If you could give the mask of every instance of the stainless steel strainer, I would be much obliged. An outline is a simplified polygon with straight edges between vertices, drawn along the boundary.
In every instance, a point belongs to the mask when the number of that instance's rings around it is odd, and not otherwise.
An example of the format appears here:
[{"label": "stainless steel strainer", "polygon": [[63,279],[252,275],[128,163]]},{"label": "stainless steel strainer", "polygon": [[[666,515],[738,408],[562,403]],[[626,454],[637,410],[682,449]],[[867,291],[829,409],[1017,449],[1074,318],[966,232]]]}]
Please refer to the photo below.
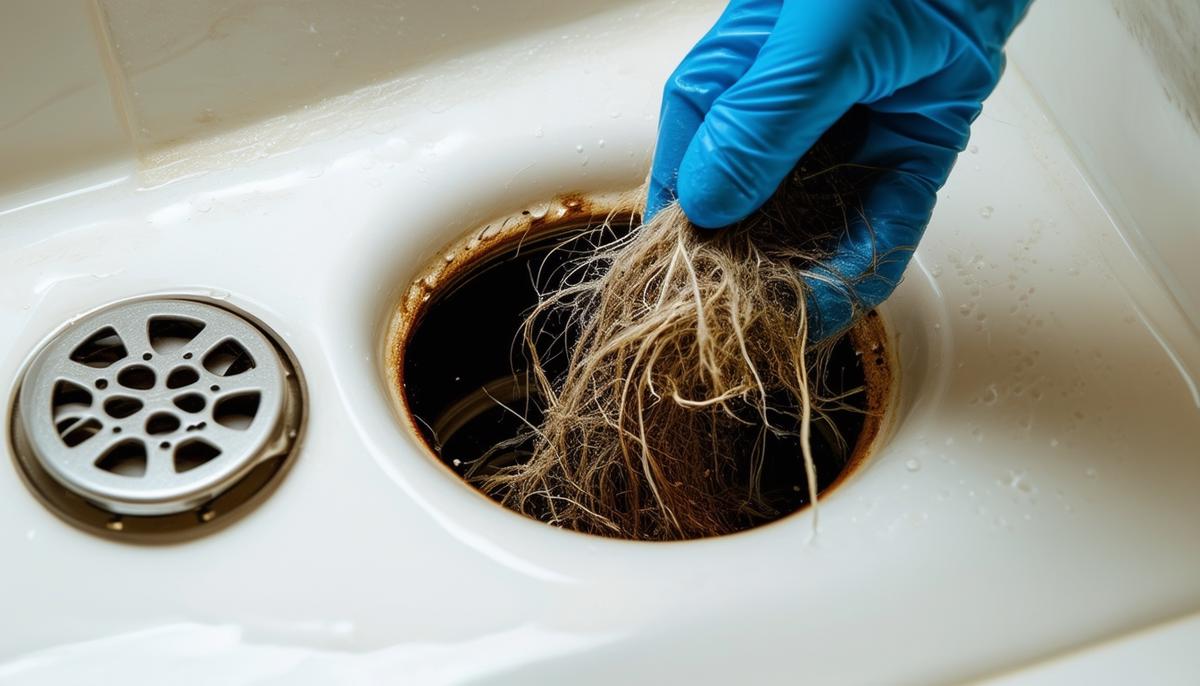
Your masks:
[{"label": "stainless steel strainer", "polygon": [[196,510],[237,484],[261,462],[287,452],[299,433],[299,384],[294,383],[295,370],[274,340],[260,326],[221,306],[187,299],[147,299],[118,303],[85,316],[58,333],[33,357],[22,378],[12,421],[19,460],[27,470],[41,473],[88,503],[115,515],[157,517]]}]

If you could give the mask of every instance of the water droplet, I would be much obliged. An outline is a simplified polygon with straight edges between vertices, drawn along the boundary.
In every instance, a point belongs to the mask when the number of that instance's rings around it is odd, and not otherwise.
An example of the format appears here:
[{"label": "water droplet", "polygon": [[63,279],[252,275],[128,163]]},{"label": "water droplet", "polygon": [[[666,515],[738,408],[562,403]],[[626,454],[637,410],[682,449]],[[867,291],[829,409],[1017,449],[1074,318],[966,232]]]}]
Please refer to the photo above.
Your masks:
[{"label": "water droplet", "polygon": [[1011,488],[1015,489],[1024,493],[1030,493],[1034,492],[1035,488],[1026,478],[1026,471],[1009,470],[1008,474],[1009,480],[1007,485]]},{"label": "water droplet", "polygon": [[990,384],[985,391],[981,401],[987,405],[992,405],[996,403],[999,398],[999,394],[998,390],[994,384]]},{"label": "water droplet", "polygon": [[980,215],[982,218],[987,219],[991,217],[995,209],[991,206],[986,206],[980,209]]},{"label": "water droplet", "polygon": [[905,463],[905,468],[910,472],[918,472],[921,468],[921,463],[918,459],[914,458],[909,458]]},{"label": "water droplet", "polygon": [[575,149],[577,153],[582,153],[584,150],[584,146],[581,144],[575,145]]}]

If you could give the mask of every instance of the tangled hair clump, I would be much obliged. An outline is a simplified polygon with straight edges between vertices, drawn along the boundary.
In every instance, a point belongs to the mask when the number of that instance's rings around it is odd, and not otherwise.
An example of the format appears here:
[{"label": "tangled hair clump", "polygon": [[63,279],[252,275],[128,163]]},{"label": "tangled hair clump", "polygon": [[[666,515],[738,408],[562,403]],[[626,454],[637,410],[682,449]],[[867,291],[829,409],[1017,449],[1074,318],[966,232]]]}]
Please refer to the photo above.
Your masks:
[{"label": "tangled hair clump", "polygon": [[[827,342],[817,345],[809,339],[806,279],[832,277],[819,268],[853,208],[835,176],[824,172],[808,175],[799,167],[765,206],[737,225],[713,232],[694,227],[675,203],[620,238],[596,241],[596,248],[577,259],[568,277],[529,313],[522,331],[532,378],[544,415],[539,426],[505,444],[532,440],[532,457],[526,461],[468,475],[483,490],[511,508],[550,523],[588,533],[648,540],[688,539],[734,532],[779,514],[758,486],[765,460],[803,460],[809,502],[816,504],[818,483],[809,435],[825,401],[820,392]],[[567,320],[570,340],[564,374],[551,376],[542,357],[548,316]],[[790,455],[767,449],[783,438],[800,448]]]}]

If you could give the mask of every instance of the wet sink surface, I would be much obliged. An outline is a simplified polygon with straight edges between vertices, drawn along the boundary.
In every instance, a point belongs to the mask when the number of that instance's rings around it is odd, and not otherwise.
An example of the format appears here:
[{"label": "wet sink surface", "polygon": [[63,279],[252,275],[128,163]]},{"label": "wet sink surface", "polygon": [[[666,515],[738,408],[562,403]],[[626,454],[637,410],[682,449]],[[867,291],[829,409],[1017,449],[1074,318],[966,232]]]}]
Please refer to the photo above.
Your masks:
[{"label": "wet sink surface", "polygon": [[[189,293],[226,300],[260,318],[288,342],[306,371],[311,406],[306,440],[291,472],[265,504],[225,531],[183,545],[147,547],[114,544],[63,525],[33,498],[10,465],[0,472],[0,548],[6,561],[0,607],[10,620],[0,632],[0,675],[22,680],[138,669],[138,679],[171,673],[182,661],[214,679],[233,673],[291,680],[403,674],[443,680],[555,678],[601,683],[627,673],[716,683],[755,673],[765,681],[945,682],[981,676],[1193,612],[1200,606],[1200,554],[1190,522],[1200,520],[1197,410],[1188,385],[1128,300],[1125,247],[1017,69],[1010,69],[980,118],[906,279],[884,309],[899,360],[900,399],[881,450],[824,503],[815,540],[809,513],[725,539],[661,545],[602,540],[550,529],[496,507],[432,461],[393,413],[383,352],[387,321],[412,276],[465,231],[570,191],[621,191],[638,185],[650,160],[661,81],[716,7],[651,3],[580,19],[567,31],[519,33],[478,53],[413,68],[410,87],[336,105],[361,125],[287,139],[313,119],[279,120],[239,133],[281,142],[267,156],[243,158],[218,145],[202,165],[137,170],[135,160],[0,200],[0,371],[11,387],[29,353],[61,323],[112,300],[150,293]],[[540,70],[511,69],[514,58],[537,50]],[[637,11],[673,27],[665,39]]]}]

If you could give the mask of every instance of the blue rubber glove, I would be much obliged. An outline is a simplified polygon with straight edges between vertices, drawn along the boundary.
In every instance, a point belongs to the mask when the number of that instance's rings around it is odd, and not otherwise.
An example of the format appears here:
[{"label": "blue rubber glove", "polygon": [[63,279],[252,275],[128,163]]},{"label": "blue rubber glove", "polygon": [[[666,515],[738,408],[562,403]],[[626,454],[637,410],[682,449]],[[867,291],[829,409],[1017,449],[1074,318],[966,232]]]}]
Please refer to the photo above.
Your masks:
[{"label": "blue rubber glove", "polygon": [[854,318],[882,302],[895,289],[930,218],[938,189],[944,184],[958,153],[966,147],[971,122],[980,114],[982,101],[994,88],[1004,67],[1003,45],[1032,0],[733,0],[714,26],[691,51],[669,79],[665,89],[647,207],[648,216],[677,196],[687,216],[698,226],[716,228],[738,221],[763,204],[818,138],[856,104],[868,110],[862,142],[847,162],[882,170],[860,194],[863,211],[842,236],[822,278],[811,279],[810,337],[818,341],[845,330]]}]

